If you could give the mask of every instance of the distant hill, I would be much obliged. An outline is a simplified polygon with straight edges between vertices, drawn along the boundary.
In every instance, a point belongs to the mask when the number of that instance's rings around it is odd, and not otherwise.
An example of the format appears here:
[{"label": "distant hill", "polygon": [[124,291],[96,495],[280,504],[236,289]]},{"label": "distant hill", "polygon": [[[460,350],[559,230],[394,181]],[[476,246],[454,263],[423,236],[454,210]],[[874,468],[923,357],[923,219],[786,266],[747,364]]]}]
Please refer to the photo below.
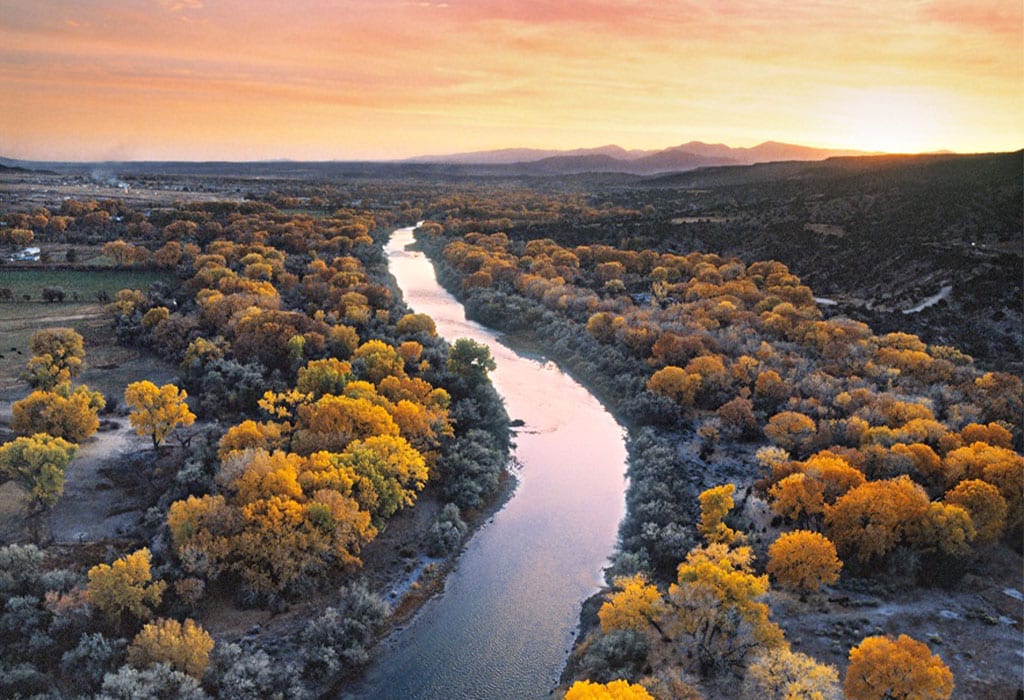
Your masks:
[{"label": "distant hill", "polygon": [[521,148],[419,157],[402,161],[407,163],[505,166],[510,170],[527,174],[575,174],[587,172],[615,172],[639,175],[646,175],[693,170],[702,167],[726,165],[746,165],[777,161],[813,161],[840,156],[874,155],[863,151],[824,149],[769,141],[750,148],[735,148],[722,144],[707,144],[696,140],[682,145],[659,150],[627,150],[615,145],[565,151]]}]

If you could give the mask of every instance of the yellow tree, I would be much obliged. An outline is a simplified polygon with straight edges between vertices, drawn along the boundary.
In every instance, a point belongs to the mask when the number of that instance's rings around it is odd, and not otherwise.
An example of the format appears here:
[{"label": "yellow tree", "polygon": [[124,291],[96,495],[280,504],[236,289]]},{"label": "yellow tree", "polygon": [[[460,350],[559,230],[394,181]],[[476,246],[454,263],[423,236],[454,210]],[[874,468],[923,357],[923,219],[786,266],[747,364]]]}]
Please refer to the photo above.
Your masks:
[{"label": "yellow tree", "polygon": [[954,686],[953,674],[939,656],[933,655],[927,645],[903,634],[895,640],[887,636],[873,636],[865,638],[860,644],[850,650],[848,666],[844,682],[844,694],[851,700],[945,700],[951,697]]},{"label": "yellow tree", "polygon": [[651,625],[658,627],[657,621],[664,609],[664,605],[658,590],[641,575],[617,578],[614,582],[617,591],[609,596],[598,612],[602,632],[606,633],[616,630],[631,630],[644,633]]},{"label": "yellow tree", "polygon": [[81,335],[71,328],[52,328],[36,331],[29,342],[33,357],[28,361],[27,370],[24,377],[32,387],[51,390],[60,383],[69,381],[80,374],[84,366],[84,341]]},{"label": "yellow tree", "polygon": [[768,590],[768,577],[751,574],[749,563],[751,552],[746,546],[730,551],[720,544],[693,550],[678,568],[677,583],[670,586],[667,599],[668,612],[663,616],[662,628],[677,647],[680,658],[685,656],[693,659],[700,674],[705,677],[722,668],[743,666],[749,654],[757,650],[780,646],[785,643],[781,629],[769,619],[769,607],[760,600]]},{"label": "yellow tree", "polygon": [[34,510],[40,510],[56,503],[63,491],[65,470],[76,454],[77,446],[60,438],[40,433],[29,437],[19,437],[13,441],[0,446],[0,476],[5,480],[13,480],[25,489],[29,494]]},{"label": "yellow tree", "polygon": [[432,337],[437,335],[435,322],[428,314],[411,313],[402,317],[396,324],[396,330],[399,335],[416,335],[421,333]]},{"label": "yellow tree", "polygon": [[961,506],[950,503],[932,502],[922,516],[909,529],[909,538],[918,550],[929,553],[939,553],[950,556],[966,556],[970,551],[970,546],[977,534],[968,511]]},{"label": "yellow tree", "polygon": [[1014,531],[1021,527],[1024,516],[1024,456],[1005,448],[991,445],[981,442],[975,442],[969,446],[953,450],[946,455],[945,462],[948,472],[955,475],[962,475],[970,479],[981,479],[997,487],[1007,504],[1007,529]]},{"label": "yellow tree", "polygon": [[977,540],[981,543],[990,543],[999,539],[1003,533],[1006,524],[1007,508],[1006,501],[995,486],[981,480],[971,479],[962,481],[945,495],[944,502],[962,507],[968,512],[977,534]]},{"label": "yellow tree", "polygon": [[863,473],[849,464],[846,460],[829,451],[823,451],[815,454],[802,463],[801,471],[820,485],[823,501],[827,503],[831,503],[851,489],[865,483],[866,479]]},{"label": "yellow tree", "polygon": [[371,513],[377,523],[381,523],[403,507],[410,506],[415,502],[417,494],[426,483],[428,472],[423,456],[402,437],[389,435],[379,435],[352,441],[341,455],[340,461],[354,472],[373,492],[372,496],[374,503],[371,508],[357,492],[356,497]]},{"label": "yellow tree", "polygon": [[218,456],[221,460],[225,459],[233,452],[251,449],[261,449],[270,453],[283,447],[285,437],[282,425],[274,422],[258,422],[251,420],[246,420],[228,430],[221,439],[219,443]]},{"label": "yellow tree", "polygon": [[[353,439],[378,435],[397,436],[400,431],[387,409],[374,403],[368,398],[352,398],[348,396],[336,396],[327,394],[314,403],[300,404],[296,409],[298,419],[291,449],[303,455],[322,450],[341,452]],[[349,390],[357,383],[349,383]],[[373,393],[373,399],[382,398]],[[366,385],[371,392],[372,386]]]},{"label": "yellow tree", "polygon": [[186,392],[171,384],[167,384],[159,387],[147,380],[129,384],[125,391],[125,402],[133,409],[129,416],[129,422],[139,436],[150,436],[155,450],[178,425],[187,426],[194,424],[195,417],[185,402],[187,396]]},{"label": "yellow tree", "polygon": [[781,535],[768,549],[769,562],[766,568],[767,572],[783,588],[799,592],[802,596],[818,590],[823,585],[831,585],[838,579],[842,564],[837,556],[834,544],[820,533],[803,530],[798,530]]},{"label": "yellow tree", "polygon": [[138,668],[145,668],[158,663],[168,663],[175,669],[201,680],[209,662],[209,656],[214,646],[214,640],[201,626],[191,619],[186,619],[183,624],[173,619],[161,618],[152,623],[146,624],[133,640],[127,651],[127,661]]},{"label": "yellow tree", "polygon": [[814,421],[806,415],[796,412],[784,411],[771,417],[764,429],[766,435],[772,443],[792,453],[802,450],[816,434],[816,426]]},{"label": "yellow tree", "polygon": [[744,682],[744,697],[766,700],[841,700],[842,694],[840,689],[838,671],[832,666],[819,663],[809,656],[795,652],[783,646],[760,652],[749,664]]},{"label": "yellow tree", "polygon": [[32,435],[38,433],[45,433],[77,443],[94,434],[99,426],[98,412],[106,405],[101,394],[83,385],[72,390],[70,381],[56,385],[53,391],[36,390],[12,405],[11,428],[20,435]]},{"label": "yellow tree", "polygon": [[126,614],[138,619],[147,619],[152,613],[152,609],[159,605],[166,586],[165,582],[158,580],[153,582],[150,570],[150,551],[144,548],[114,561],[111,565],[99,564],[91,568],[88,572],[87,594],[89,599],[106,617],[112,625],[121,622]]},{"label": "yellow tree", "polygon": [[727,526],[723,521],[725,517],[734,507],[733,495],[735,488],[734,484],[725,484],[715,487],[709,488],[699,495],[701,518],[698,530],[710,543],[722,543],[729,544],[742,540],[742,534]]},{"label": "yellow tree", "polygon": [[357,348],[353,356],[355,360],[361,361],[367,378],[376,384],[389,375],[404,376],[404,362],[398,353],[397,349],[380,340],[375,340],[368,341]]},{"label": "yellow tree", "polygon": [[296,388],[300,392],[311,395],[314,401],[327,394],[340,395],[344,392],[345,387],[352,378],[352,369],[350,363],[334,358],[328,358],[320,360],[313,360],[298,370]]},{"label": "yellow tree", "polygon": [[583,680],[575,682],[564,695],[564,700],[655,700],[642,685],[632,684],[624,680],[616,680],[603,684]]},{"label": "yellow tree", "polygon": [[803,473],[795,473],[787,476],[772,486],[769,490],[770,504],[773,512],[794,522],[803,523],[809,522],[821,514],[824,509],[824,503],[821,485],[817,480],[810,477]]},{"label": "yellow tree", "polygon": [[669,398],[684,406],[692,406],[697,393],[701,386],[701,379],[699,374],[689,374],[680,367],[669,365],[655,372],[647,382],[647,389],[652,393]]},{"label": "yellow tree", "polygon": [[873,559],[881,559],[888,555],[905,537],[908,531],[927,511],[930,502],[923,489],[904,475],[896,479],[868,482],[851,490],[837,500],[835,505],[825,505],[825,523],[831,539],[845,558],[854,553],[862,565]]}]

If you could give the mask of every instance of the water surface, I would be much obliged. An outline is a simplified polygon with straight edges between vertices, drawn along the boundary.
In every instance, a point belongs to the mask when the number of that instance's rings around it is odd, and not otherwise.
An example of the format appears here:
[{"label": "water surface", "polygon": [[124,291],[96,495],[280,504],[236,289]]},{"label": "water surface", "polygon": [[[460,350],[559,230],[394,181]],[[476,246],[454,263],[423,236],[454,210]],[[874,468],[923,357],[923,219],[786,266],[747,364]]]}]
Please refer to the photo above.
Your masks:
[{"label": "water surface", "polygon": [[543,698],[557,682],[575,633],[580,604],[602,584],[601,572],[614,546],[617,527],[624,511],[625,461],[623,430],[593,396],[550,362],[519,354],[500,342],[496,333],[465,318],[463,307],[437,284],[431,264],[421,253],[404,250],[413,239],[411,227],[397,230],[386,248],[390,269],[412,310],[433,316],[440,334],[451,342],[465,336],[489,346],[498,366],[491,377],[511,417],[526,421],[515,440],[519,483],[513,498],[471,540],[449,578],[444,593],[428,602],[406,628],[391,636],[360,688],[341,697],[373,699],[431,699]]}]

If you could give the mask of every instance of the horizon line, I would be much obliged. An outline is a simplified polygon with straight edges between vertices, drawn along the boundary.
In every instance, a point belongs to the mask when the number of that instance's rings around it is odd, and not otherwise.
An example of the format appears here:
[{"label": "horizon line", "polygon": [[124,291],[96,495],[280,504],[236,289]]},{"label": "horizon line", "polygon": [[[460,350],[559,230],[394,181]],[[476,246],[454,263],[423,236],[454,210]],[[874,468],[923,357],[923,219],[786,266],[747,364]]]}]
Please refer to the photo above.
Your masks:
[{"label": "horizon line", "polygon": [[[92,160],[88,159],[75,159],[65,160],[13,157],[0,155],[0,161],[11,163],[29,163],[63,165],[161,163],[206,164],[224,163],[229,164],[340,164],[351,163],[413,165],[470,165],[508,166],[516,163],[496,163],[448,162],[441,159],[514,150],[554,151],[553,157],[572,151],[591,150],[615,146],[615,143],[603,146],[561,149],[550,149],[526,146],[520,147],[507,147],[441,154],[424,154],[393,158],[355,157],[350,158],[304,159],[285,157],[259,158],[249,160],[228,158],[145,158]],[[810,146],[780,142],[767,141],[760,144],[771,143],[827,151],[855,151],[857,154],[830,156],[806,161],[813,162],[835,158],[910,156],[962,156],[1003,154],[1024,151],[1024,146],[1002,150],[991,150],[964,152],[945,149],[922,151],[871,151],[859,149]],[[680,146],[670,146],[660,149],[622,149],[628,151],[644,150],[655,153]],[[747,166],[751,163],[723,163],[708,167]],[[790,158],[780,160],[762,161],[758,163],[799,161]],[[424,162],[409,162],[424,158],[438,159]],[[755,147],[728,147],[737,150],[748,150]]]}]

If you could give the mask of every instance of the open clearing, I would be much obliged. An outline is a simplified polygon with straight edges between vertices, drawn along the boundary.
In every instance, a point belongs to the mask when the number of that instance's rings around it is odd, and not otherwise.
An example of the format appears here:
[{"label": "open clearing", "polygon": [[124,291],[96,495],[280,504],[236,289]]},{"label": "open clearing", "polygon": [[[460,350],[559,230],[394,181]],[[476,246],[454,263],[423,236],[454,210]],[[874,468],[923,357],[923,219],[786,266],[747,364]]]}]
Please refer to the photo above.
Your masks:
[{"label": "open clearing", "polygon": [[65,291],[69,302],[77,295],[82,302],[97,302],[97,295],[104,294],[112,299],[120,289],[130,288],[146,290],[153,282],[172,281],[174,277],[165,272],[145,270],[138,271],[128,270],[101,270],[8,268],[3,270],[0,276],[0,287],[12,290],[16,303],[23,303],[25,294],[29,295],[32,301],[41,301],[43,287],[60,287]]}]

